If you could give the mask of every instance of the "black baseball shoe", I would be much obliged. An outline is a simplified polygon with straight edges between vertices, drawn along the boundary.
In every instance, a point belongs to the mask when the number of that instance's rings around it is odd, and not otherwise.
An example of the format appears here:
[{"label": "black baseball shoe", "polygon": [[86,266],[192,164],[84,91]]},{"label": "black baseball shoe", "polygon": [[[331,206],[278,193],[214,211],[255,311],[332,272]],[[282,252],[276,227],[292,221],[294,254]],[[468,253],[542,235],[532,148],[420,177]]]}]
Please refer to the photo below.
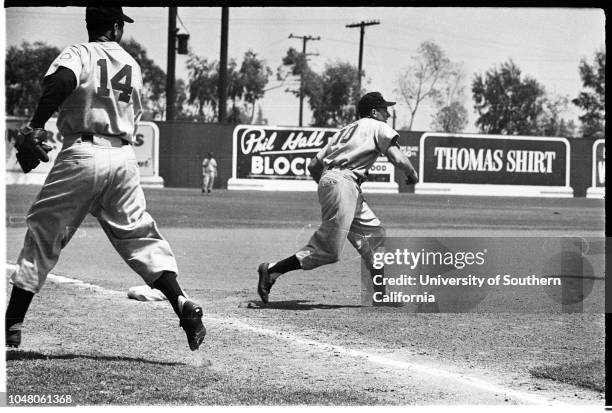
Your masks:
[{"label": "black baseball shoe", "polygon": [[189,346],[191,351],[197,350],[203,341],[206,334],[206,330],[201,320],[202,316],[202,307],[192,301],[188,300],[183,305],[180,317],[180,325],[184,330],[186,334]]},{"label": "black baseball shoe", "polygon": [[260,264],[258,268],[258,272],[259,276],[257,292],[264,303],[267,304],[268,302],[268,298],[271,288],[276,281],[270,278],[268,270],[268,265],[270,265],[266,262]]},{"label": "black baseball shoe", "polygon": [[20,346],[21,340],[21,335],[22,323],[16,323],[9,327],[5,331],[5,339],[6,347],[11,347],[16,348]]}]

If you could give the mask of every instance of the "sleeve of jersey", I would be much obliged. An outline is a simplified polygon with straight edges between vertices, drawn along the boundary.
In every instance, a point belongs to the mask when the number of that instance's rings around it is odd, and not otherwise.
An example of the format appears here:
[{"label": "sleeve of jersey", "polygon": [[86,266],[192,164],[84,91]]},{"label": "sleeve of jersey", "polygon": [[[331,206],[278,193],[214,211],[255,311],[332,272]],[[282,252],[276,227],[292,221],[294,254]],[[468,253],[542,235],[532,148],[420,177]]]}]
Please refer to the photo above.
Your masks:
[{"label": "sleeve of jersey", "polygon": [[137,73],[133,82],[133,86],[134,86],[132,91],[134,115],[135,117],[135,126],[140,119],[143,113],[142,104],[141,98],[143,85],[142,74],[139,66],[135,63],[137,69]]},{"label": "sleeve of jersey", "polygon": [[385,156],[386,153],[389,147],[393,145],[397,145],[397,140],[399,136],[398,132],[386,124],[382,122],[378,122],[379,124],[376,132],[374,137],[376,145],[381,155]]},{"label": "sleeve of jersey", "polygon": [[330,138],[328,142],[315,156],[318,160],[319,162],[323,164],[323,160],[328,156],[331,151],[331,146],[336,137],[336,135],[332,135],[334,136]]},{"label": "sleeve of jersey", "polygon": [[75,75],[78,87],[80,83],[80,78],[82,71],[83,67],[83,63],[81,57],[81,52],[77,46],[73,45],[63,50],[60,54],[51,64],[44,77],[51,75],[57,71],[59,67],[65,67],[71,70]]}]

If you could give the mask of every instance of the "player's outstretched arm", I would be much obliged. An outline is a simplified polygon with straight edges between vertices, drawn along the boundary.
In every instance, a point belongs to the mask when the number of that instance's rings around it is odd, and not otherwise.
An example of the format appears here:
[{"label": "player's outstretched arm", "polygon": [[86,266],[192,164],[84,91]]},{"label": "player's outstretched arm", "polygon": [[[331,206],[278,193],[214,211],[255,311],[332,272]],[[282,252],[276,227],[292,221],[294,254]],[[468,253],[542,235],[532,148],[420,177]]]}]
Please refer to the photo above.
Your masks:
[{"label": "player's outstretched arm", "polygon": [[391,145],[388,149],[386,153],[387,158],[391,163],[403,171],[407,178],[407,183],[414,186],[418,181],[418,175],[415,169],[410,161],[400,149],[397,145]]},{"label": "player's outstretched arm", "polygon": [[323,163],[316,157],[314,157],[308,166],[308,169],[315,182],[318,183],[321,177],[324,167]]},{"label": "player's outstretched arm", "polygon": [[28,173],[35,168],[42,162],[49,162],[49,157],[47,154],[52,148],[46,144],[47,139],[50,132],[44,130],[44,126],[47,121],[66,98],[76,88],[76,78],[73,72],[69,69],[60,67],[57,71],[46,77],[43,82],[43,94],[39,100],[37,108],[29,124],[19,129],[14,144],[17,151],[17,159],[24,173]]},{"label": "player's outstretched arm", "polygon": [[70,69],[63,67],[59,67],[57,71],[50,75],[45,77],[43,81],[43,92],[31,121],[30,124],[33,128],[44,128],[46,122],[77,86],[77,82],[75,74]]}]

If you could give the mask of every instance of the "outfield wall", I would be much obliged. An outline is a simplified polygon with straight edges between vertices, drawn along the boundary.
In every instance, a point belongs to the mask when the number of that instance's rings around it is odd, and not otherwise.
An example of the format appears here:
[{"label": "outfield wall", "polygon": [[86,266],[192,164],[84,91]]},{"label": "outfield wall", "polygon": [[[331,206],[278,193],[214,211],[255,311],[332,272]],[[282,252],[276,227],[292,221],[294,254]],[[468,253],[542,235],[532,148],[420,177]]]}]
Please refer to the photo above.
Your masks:
[{"label": "outfield wall", "polygon": [[232,135],[235,125],[209,124],[196,123],[192,122],[175,121],[173,122],[156,122],[160,131],[160,174],[163,178],[167,187],[202,188],[202,171],[201,164],[204,157],[209,152],[213,152],[218,165],[218,175],[213,188],[226,188],[228,179],[232,176]]},{"label": "outfield wall", "polygon": [[[24,174],[17,160],[16,151],[13,144],[18,128],[24,124],[25,119],[17,117],[7,117],[5,133],[5,158],[6,184],[25,184],[42,185],[51,169],[63,143],[63,137],[59,132],[56,124],[57,118],[50,118],[45,126],[49,134],[47,142],[52,149],[48,154],[49,162],[41,163],[33,170],[27,174]],[[134,150],[139,167],[139,171],[142,185],[149,187],[164,187],[164,182],[159,173],[159,131],[157,125],[152,122],[139,122],[135,137]]]},{"label": "outfield wall", "polygon": [[[223,124],[207,124],[177,121],[175,122],[153,122],[159,128],[159,164],[157,168],[152,162],[148,164],[162,178],[165,186],[174,187],[199,188],[202,182],[201,161],[208,152],[213,151],[218,164],[218,177],[215,183],[215,188],[226,188],[233,175],[233,142],[236,125]],[[580,197],[590,197],[603,197],[605,192],[605,142],[598,140],[596,149],[594,141],[587,139],[566,139],[569,146],[569,185],[573,190],[573,196]],[[47,175],[43,172],[35,176],[40,179],[34,180],[16,169],[10,133],[14,133],[16,119],[7,120],[7,128],[5,132],[7,183],[36,183]],[[417,170],[421,170],[421,139],[426,132],[400,131],[399,144],[402,150],[409,158]],[[402,172],[393,170],[392,176],[399,192],[415,192],[415,186],[405,185]],[[292,190],[291,182],[283,189]],[[146,159],[140,160],[143,166],[147,165]],[[479,189],[487,191],[488,187],[483,187]],[[279,182],[280,186],[287,184]],[[475,135],[482,137],[487,135]],[[59,145],[59,139],[55,144]],[[287,129],[298,129],[291,127]]]}]

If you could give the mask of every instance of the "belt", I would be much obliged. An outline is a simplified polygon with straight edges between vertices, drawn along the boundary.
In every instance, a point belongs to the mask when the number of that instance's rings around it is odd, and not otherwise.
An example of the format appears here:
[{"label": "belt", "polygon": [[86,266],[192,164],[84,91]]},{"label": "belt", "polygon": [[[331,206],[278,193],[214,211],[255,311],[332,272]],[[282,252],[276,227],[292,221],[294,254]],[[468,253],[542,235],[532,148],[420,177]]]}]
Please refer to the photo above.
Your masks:
[{"label": "belt", "polygon": [[356,174],[350,170],[339,166],[333,166],[331,167],[325,167],[324,172],[329,170],[348,171],[350,172],[352,176],[351,176],[356,182],[359,187],[364,181],[365,183],[366,179]]},{"label": "belt", "polygon": [[[112,145],[109,146],[116,146],[115,144],[119,142],[120,142],[121,146],[128,145],[130,144],[126,141],[120,138],[116,137],[103,137],[97,136],[98,139],[106,141]],[[94,143],[94,135],[88,134],[83,134],[80,139],[84,142],[90,142]]]}]

